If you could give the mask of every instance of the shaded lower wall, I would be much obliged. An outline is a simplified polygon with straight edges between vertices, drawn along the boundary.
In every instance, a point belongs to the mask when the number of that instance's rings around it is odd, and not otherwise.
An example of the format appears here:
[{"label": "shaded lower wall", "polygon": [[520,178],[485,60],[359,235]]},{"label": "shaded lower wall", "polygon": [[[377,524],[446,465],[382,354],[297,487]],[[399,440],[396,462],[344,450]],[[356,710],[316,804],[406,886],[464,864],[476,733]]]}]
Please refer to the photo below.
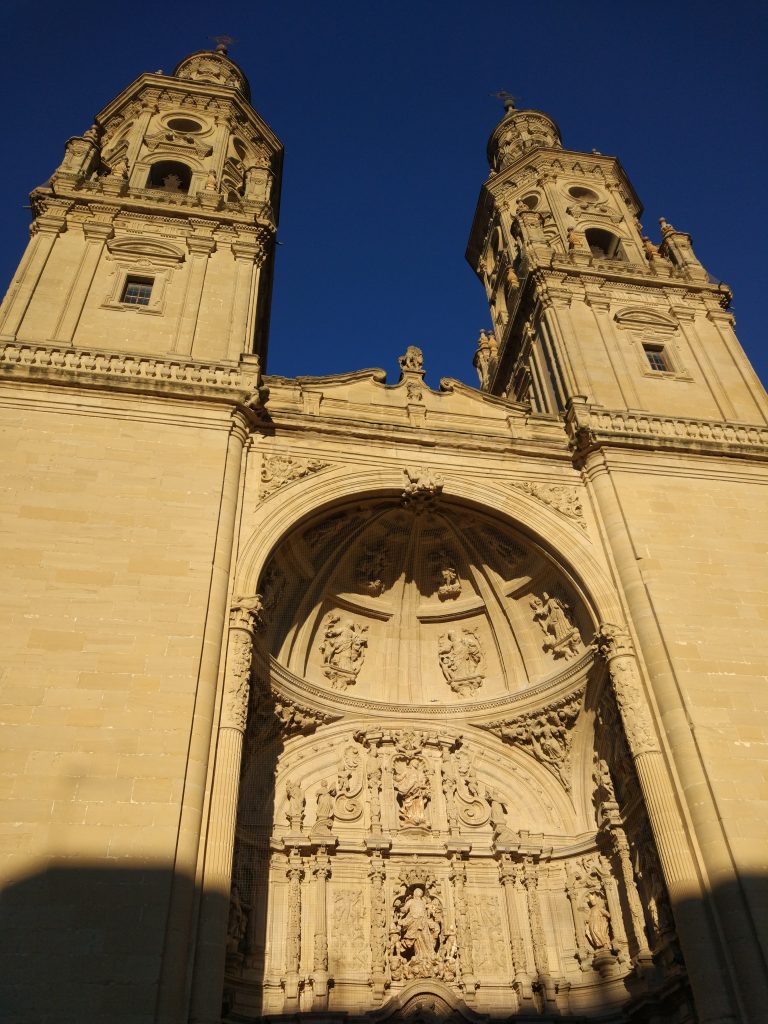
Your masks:
[{"label": "shaded lower wall", "polygon": [[[54,865],[9,885],[0,898],[0,1019],[7,1024],[89,1024],[102,1021],[111,1024],[149,1024],[154,1021],[171,879],[170,869],[74,866]],[[689,1020],[674,1015],[678,997],[672,992],[660,1016],[660,1005],[635,1001],[629,1019],[636,1021]],[[387,1019],[462,1020],[436,1002],[434,1012],[423,1006],[413,1018],[407,1006]],[[768,877],[749,878],[749,889],[767,895]],[[736,899],[737,883],[733,881],[716,894],[719,899]],[[593,1013],[579,1020],[618,1019],[597,1005]],[[324,1014],[326,1024],[338,1015]]]}]

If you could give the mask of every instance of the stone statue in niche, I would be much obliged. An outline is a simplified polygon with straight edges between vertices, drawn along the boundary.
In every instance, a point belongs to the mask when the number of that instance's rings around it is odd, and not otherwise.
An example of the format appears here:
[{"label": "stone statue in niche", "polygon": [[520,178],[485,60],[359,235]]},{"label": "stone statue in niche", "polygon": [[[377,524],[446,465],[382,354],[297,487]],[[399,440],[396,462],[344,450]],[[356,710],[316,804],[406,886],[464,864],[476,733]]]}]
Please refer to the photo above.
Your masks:
[{"label": "stone statue in niche", "polygon": [[286,795],[288,803],[288,810],[286,815],[292,830],[297,833],[301,831],[303,820],[305,800],[301,787],[297,783],[289,782],[286,787]]},{"label": "stone statue in niche", "polygon": [[438,656],[441,669],[448,684],[454,692],[462,696],[470,695],[481,686],[484,679],[485,659],[476,629],[464,628],[459,631],[453,630],[441,635],[438,640]]},{"label": "stone statue in niche", "polygon": [[385,586],[383,578],[384,572],[387,562],[387,554],[383,548],[369,548],[357,563],[356,572],[357,578],[370,596],[377,597],[383,592]]},{"label": "stone statue in niche", "polygon": [[579,632],[573,621],[571,608],[561,600],[544,592],[541,599],[535,596],[529,601],[533,612],[533,619],[538,622],[545,636],[544,650],[552,653],[555,658],[562,657],[568,659],[577,655],[581,641]]},{"label": "stone statue in niche", "polygon": [[452,565],[448,565],[440,570],[443,583],[438,587],[438,596],[441,601],[458,598],[462,588],[457,571]]},{"label": "stone statue in niche", "polygon": [[326,621],[323,637],[319,648],[324,662],[324,674],[330,681],[334,689],[343,690],[354,684],[363,663],[368,642],[366,636],[369,626],[362,626],[350,619],[342,622],[339,615],[331,614]]},{"label": "stone statue in niche", "polygon": [[406,734],[397,745],[397,752],[392,763],[393,782],[398,808],[399,821],[402,827],[428,827],[427,808],[431,796],[430,783],[426,762],[421,750],[421,746],[415,734]]},{"label": "stone statue in niche", "polygon": [[416,878],[416,872],[406,870],[401,878],[400,891],[393,903],[393,925],[390,935],[389,959],[391,976],[394,981],[409,980],[415,978],[435,978],[445,981],[453,981],[457,974],[455,942],[449,942],[444,923],[444,914],[441,901],[434,893],[436,882],[431,873]]},{"label": "stone statue in niche", "polygon": [[588,909],[585,926],[585,934],[588,941],[595,951],[606,950],[610,949],[611,944],[610,933],[610,918],[602,897],[596,892],[591,892],[587,898]]},{"label": "stone statue in niche", "polygon": [[350,745],[343,751],[342,762],[338,772],[335,792],[334,817],[340,820],[353,821],[361,816],[363,808],[361,795],[364,783],[364,774],[361,751],[355,745]]},{"label": "stone statue in niche", "polygon": [[248,919],[248,909],[242,902],[239,894],[238,887],[234,884],[231,893],[228,921],[226,950],[228,958],[241,956],[241,945],[246,934]]},{"label": "stone statue in niche", "polygon": [[335,787],[331,787],[327,781],[322,780],[316,798],[316,820],[311,832],[312,836],[331,834],[334,815],[334,808],[336,793]]},{"label": "stone statue in niche", "polygon": [[503,844],[507,842],[520,841],[518,837],[507,827],[506,819],[507,801],[498,791],[486,789],[485,797],[490,806],[489,818],[493,829],[494,842]]}]

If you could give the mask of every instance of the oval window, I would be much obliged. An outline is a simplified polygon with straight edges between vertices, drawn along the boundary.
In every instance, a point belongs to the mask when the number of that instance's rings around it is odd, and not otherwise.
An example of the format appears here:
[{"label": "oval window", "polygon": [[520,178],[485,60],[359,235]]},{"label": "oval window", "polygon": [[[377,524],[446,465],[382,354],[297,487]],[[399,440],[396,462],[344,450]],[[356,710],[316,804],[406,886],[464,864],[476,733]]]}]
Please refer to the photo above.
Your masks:
[{"label": "oval window", "polygon": [[197,133],[203,130],[203,126],[198,122],[190,118],[182,117],[176,117],[168,120],[167,124],[169,128],[177,132],[188,134],[193,133]]}]

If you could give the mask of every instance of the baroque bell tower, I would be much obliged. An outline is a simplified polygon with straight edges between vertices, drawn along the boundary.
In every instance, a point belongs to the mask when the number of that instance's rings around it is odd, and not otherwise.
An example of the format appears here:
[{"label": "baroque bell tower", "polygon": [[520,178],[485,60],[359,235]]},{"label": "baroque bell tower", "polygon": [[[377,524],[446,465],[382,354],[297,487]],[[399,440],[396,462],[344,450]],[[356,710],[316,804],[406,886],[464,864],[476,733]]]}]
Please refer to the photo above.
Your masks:
[{"label": "baroque bell tower", "polygon": [[475,361],[484,391],[529,403],[534,411],[555,414],[570,409],[583,420],[586,407],[626,413],[748,424],[765,423],[765,393],[734,335],[730,288],[710,276],[695,255],[689,235],[661,219],[661,239],[657,245],[642,231],[642,206],[619,160],[596,152],[580,153],[563,149],[557,124],[544,112],[516,109],[511,98],[505,99],[506,114],[489,139],[487,152],[491,173],[481,192],[466,257],[484,284],[490,306],[494,337],[482,339]]},{"label": "baroque bell tower", "polygon": [[266,355],[276,227],[279,207],[282,145],[251,106],[249,82],[220,44],[215,52],[196,52],[180,62],[171,75],[143,73],[98,114],[92,127],[67,142],[63,161],[47,184],[32,191],[33,220],[29,245],[0,312],[0,339],[7,341],[36,341],[66,347],[111,349],[119,352],[207,361],[235,361],[256,355],[263,365]]}]

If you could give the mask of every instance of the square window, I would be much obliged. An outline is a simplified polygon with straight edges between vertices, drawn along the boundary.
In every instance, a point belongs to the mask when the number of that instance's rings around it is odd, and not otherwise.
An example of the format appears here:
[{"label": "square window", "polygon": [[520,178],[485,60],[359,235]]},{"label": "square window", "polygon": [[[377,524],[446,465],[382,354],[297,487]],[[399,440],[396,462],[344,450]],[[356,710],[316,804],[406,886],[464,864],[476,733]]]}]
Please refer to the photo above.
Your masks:
[{"label": "square window", "polygon": [[121,298],[121,302],[128,305],[141,306],[147,306],[149,305],[153,284],[153,278],[142,278],[129,276],[126,279]]},{"label": "square window", "polygon": [[644,345],[644,351],[651,369],[657,372],[671,372],[671,366],[662,346]]}]

